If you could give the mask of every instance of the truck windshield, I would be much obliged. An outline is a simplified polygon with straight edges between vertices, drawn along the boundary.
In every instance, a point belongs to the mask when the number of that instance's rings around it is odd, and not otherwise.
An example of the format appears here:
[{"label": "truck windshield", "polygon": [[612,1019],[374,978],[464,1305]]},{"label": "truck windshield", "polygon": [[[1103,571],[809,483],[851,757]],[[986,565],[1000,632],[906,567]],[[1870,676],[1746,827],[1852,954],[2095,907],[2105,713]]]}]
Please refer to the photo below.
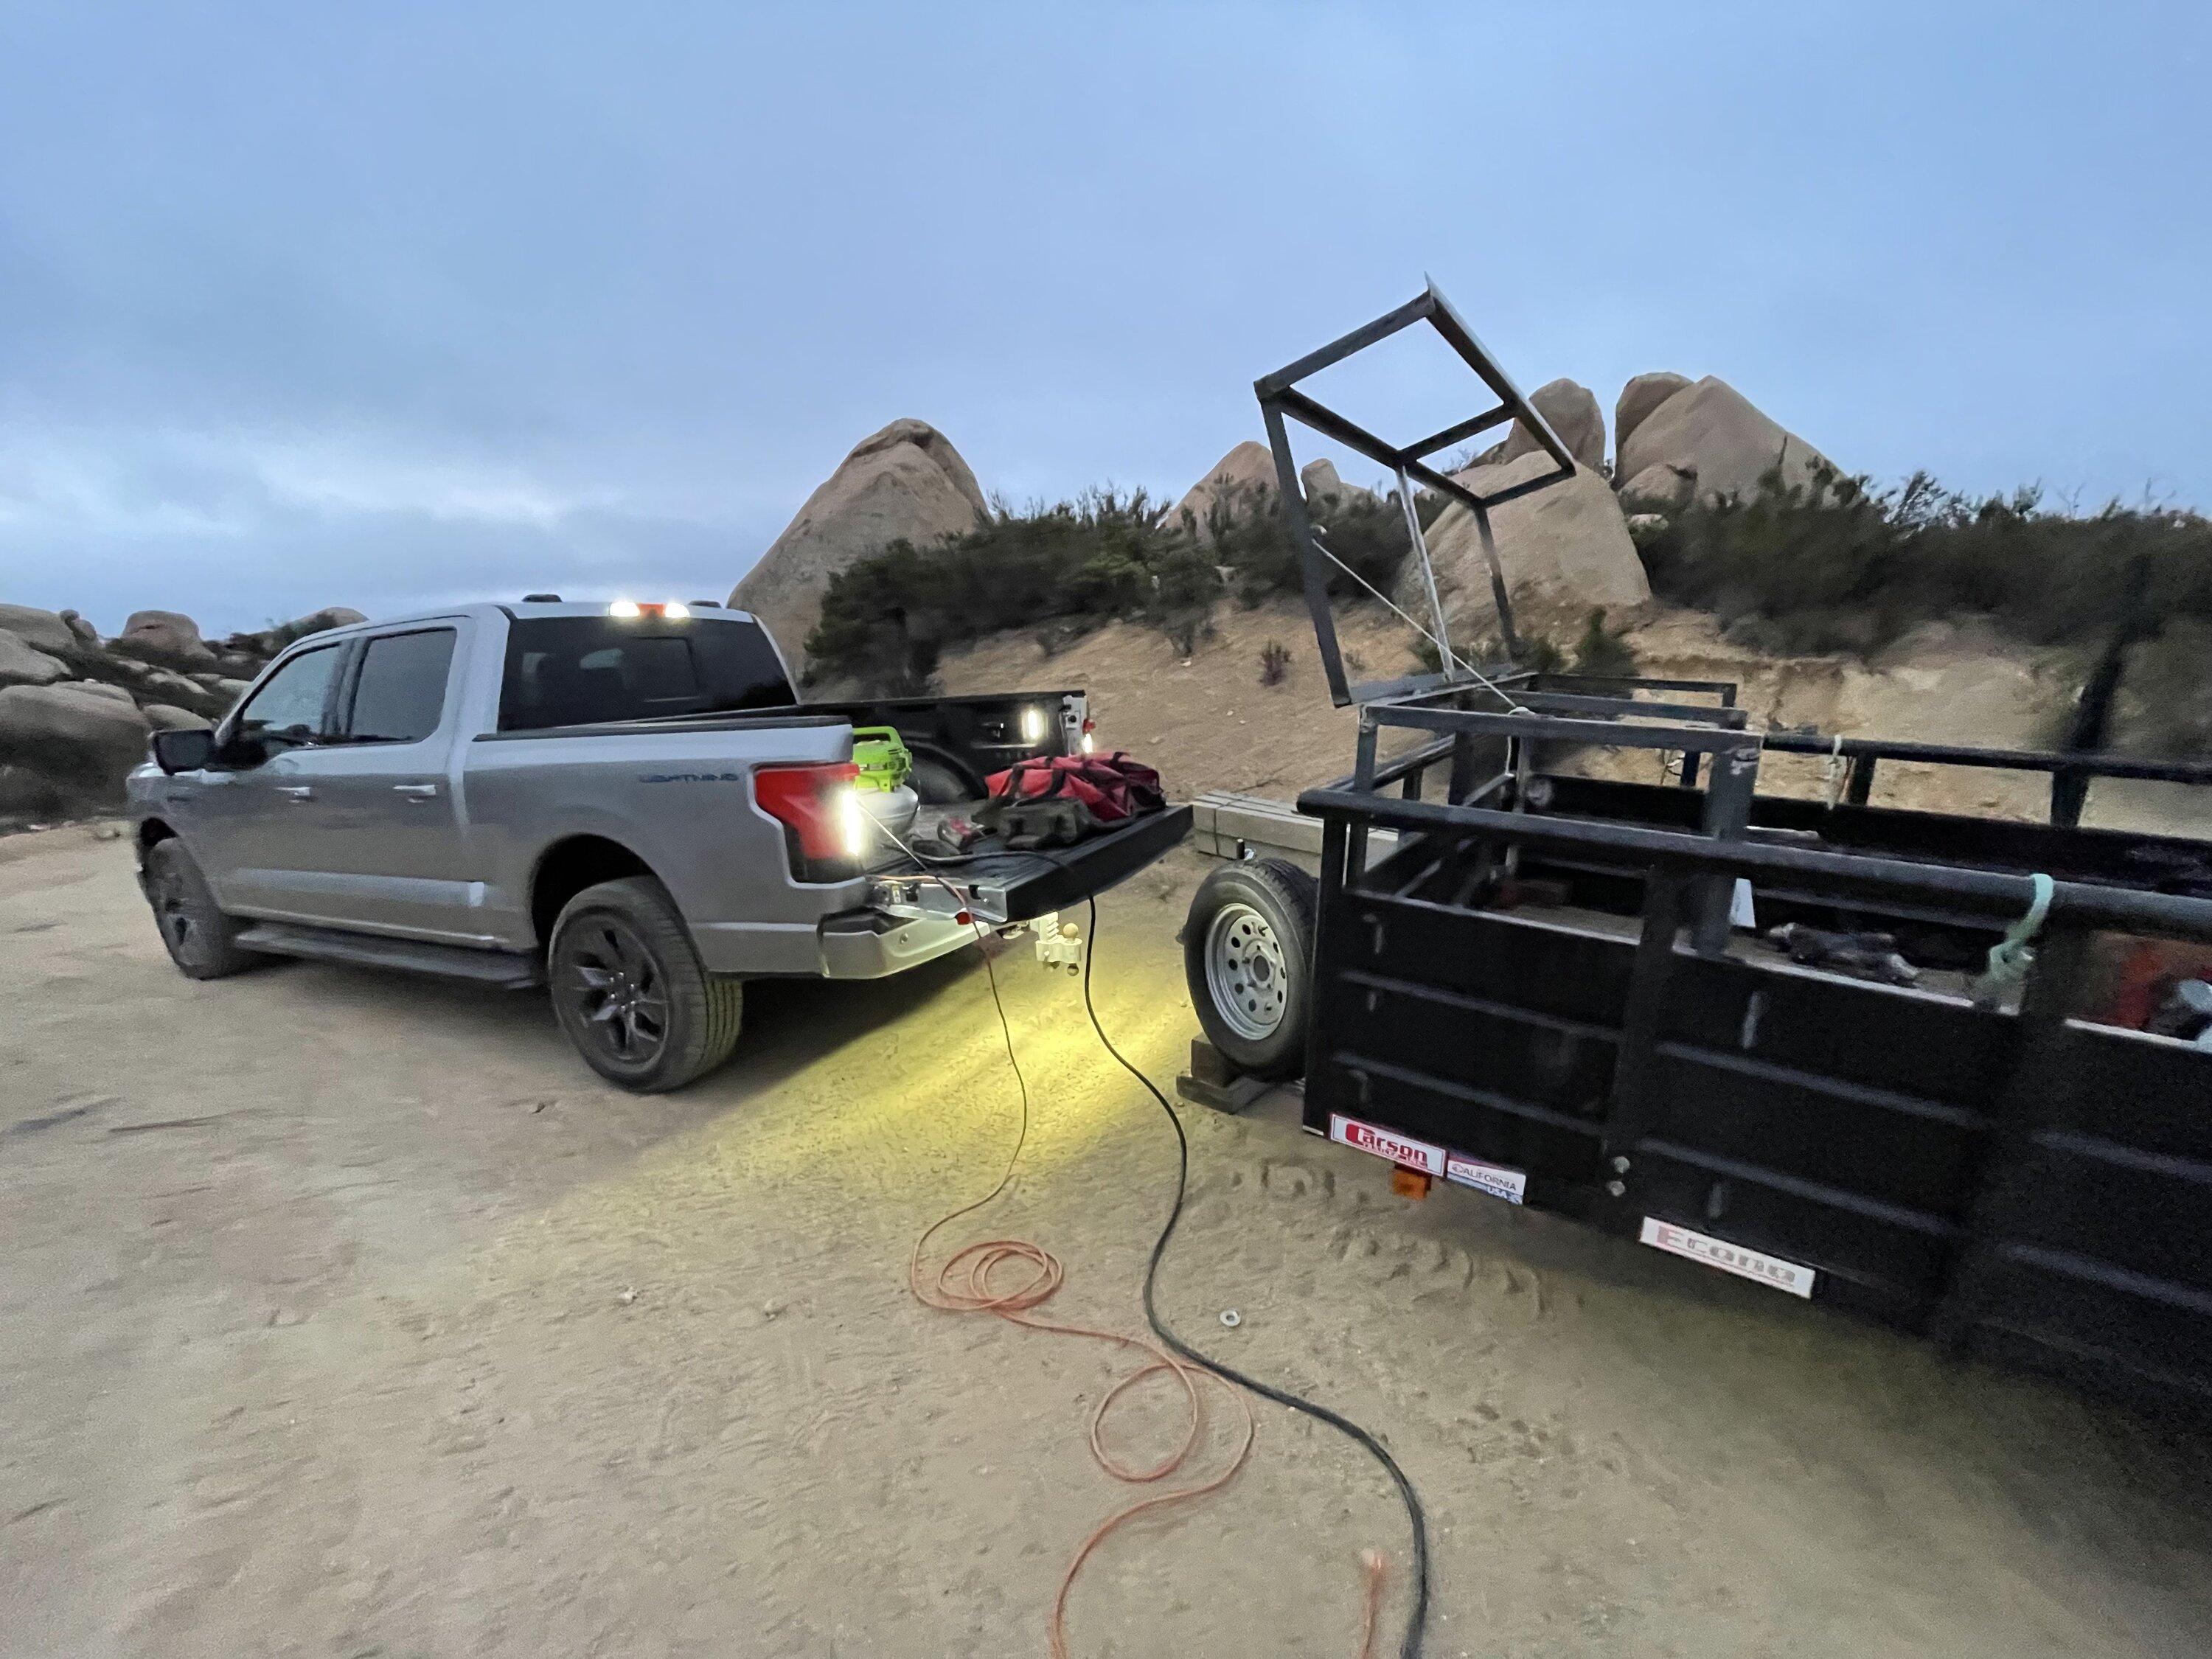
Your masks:
[{"label": "truck windshield", "polygon": [[604,616],[520,618],[510,623],[498,723],[503,731],[791,707],[797,700],[765,632],[750,618],[621,619]]}]

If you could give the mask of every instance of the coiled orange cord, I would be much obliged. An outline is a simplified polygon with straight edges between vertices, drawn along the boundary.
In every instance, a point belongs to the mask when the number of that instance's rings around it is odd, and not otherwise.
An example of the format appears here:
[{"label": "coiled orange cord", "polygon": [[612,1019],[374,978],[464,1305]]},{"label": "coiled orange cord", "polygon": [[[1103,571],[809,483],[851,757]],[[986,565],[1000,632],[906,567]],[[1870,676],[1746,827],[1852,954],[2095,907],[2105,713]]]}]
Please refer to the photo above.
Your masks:
[{"label": "coiled orange cord", "polygon": [[[1029,1240],[994,1239],[969,1243],[949,1257],[931,1278],[924,1276],[923,1255],[930,1240],[947,1224],[993,1202],[1010,1184],[1025,1144],[1030,1124],[1030,1101],[989,955],[983,957],[1008,1055],[1021,1095],[1020,1127],[1003,1174],[988,1194],[940,1217],[918,1237],[909,1259],[909,1291],[923,1305],[950,1313],[988,1313],[1028,1329],[1101,1340],[1142,1352],[1148,1359],[1109,1388],[1092,1414],[1089,1432],[1091,1453],[1103,1471],[1118,1480],[1138,1486],[1164,1479],[1181,1469],[1198,1445],[1205,1422],[1201,1382],[1219,1388],[1236,1401],[1243,1416],[1243,1433],[1232,1458],[1224,1468],[1206,1480],[1139,1499],[1109,1515],[1078,1547],[1066,1566],[1054,1598],[1048,1630],[1050,1659],[1070,1659],[1065,1628],[1067,1602],[1079,1571],[1098,1546],[1116,1529],[1139,1515],[1207,1495],[1225,1486],[1247,1462],[1254,1443],[1256,1421],[1243,1391],[1140,1338],[1034,1316],[1065,1284],[1065,1267],[1052,1253]],[[1116,1457],[1105,1445],[1103,1425],[1115,1401],[1137,1383],[1162,1370],[1173,1375],[1186,1395],[1189,1419],[1182,1443],[1152,1467],[1134,1467]],[[1370,1548],[1362,1554],[1366,1584],[1359,1659],[1370,1659],[1386,1573],[1382,1553]],[[1020,1264],[1028,1264],[1029,1273],[1012,1284],[994,1283]]]}]

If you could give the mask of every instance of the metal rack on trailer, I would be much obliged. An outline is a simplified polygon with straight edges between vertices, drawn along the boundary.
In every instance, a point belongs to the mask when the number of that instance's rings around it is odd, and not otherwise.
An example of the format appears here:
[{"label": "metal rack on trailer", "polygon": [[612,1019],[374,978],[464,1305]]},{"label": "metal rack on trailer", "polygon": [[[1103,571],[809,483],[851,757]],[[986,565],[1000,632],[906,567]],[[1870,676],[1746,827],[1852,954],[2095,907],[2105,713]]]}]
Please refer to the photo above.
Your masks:
[{"label": "metal rack on trailer", "polygon": [[[1210,1035],[1239,1048],[1237,1018],[1273,1007],[1305,1027],[1297,1051],[1306,1127],[1417,1172],[1555,1212],[1796,1295],[1934,1335],[1959,1350],[2126,1389],[2212,1398],[2212,1046],[2109,1023],[2112,973],[2151,941],[2212,943],[2212,843],[2081,826],[2081,799],[2095,777],[2212,784],[2212,764],[1755,732],[1727,682],[1591,680],[1459,664],[1444,645],[1441,672],[1389,687],[1332,689],[1362,708],[1354,772],[1297,801],[1322,827],[1319,884],[1267,897],[1245,865],[1217,872],[1193,905],[1190,978]],[[2045,772],[2053,780],[2051,823],[2005,822],[1871,804],[1873,769],[1886,760]],[[1638,784],[1562,769],[1573,757],[1607,749],[1681,757],[1676,782]],[[1822,799],[1759,793],[1760,759],[1775,751],[1826,757],[1832,786]],[[1329,664],[1326,554],[1291,488],[1285,493]],[[1300,399],[1290,412],[1410,478],[1402,453]],[[1847,945],[1804,962],[1743,924],[1753,919]],[[1884,934],[1917,966],[1874,976],[1847,941]],[[1292,481],[1279,375],[1259,383],[1282,477]],[[1524,404],[1475,345],[1502,407],[1453,434],[1510,419]],[[1307,361],[1300,375],[1379,338],[1371,326]],[[1396,844],[1370,862],[1370,839],[1385,830]]]}]

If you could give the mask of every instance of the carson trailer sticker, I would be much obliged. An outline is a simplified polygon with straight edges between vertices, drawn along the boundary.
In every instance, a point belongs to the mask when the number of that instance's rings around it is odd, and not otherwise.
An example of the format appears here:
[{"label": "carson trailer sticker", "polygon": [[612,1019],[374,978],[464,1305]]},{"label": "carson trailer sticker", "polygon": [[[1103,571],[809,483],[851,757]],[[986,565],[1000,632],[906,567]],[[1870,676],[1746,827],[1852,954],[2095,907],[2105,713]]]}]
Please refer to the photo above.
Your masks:
[{"label": "carson trailer sticker", "polygon": [[1817,1275],[1814,1269],[1758,1252],[1648,1215],[1643,1218],[1639,1242],[1799,1297],[1810,1299]]},{"label": "carson trailer sticker", "polygon": [[1449,1181],[1480,1190],[1516,1205],[1523,1202],[1528,1178],[1523,1171],[1451,1152],[1448,1156],[1445,1174]]},{"label": "carson trailer sticker", "polygon": [[1334,1141],[1376,1155],[1406,1167],[1441,1177],[1446,1175],[1446,1154],[1443,1148],[1337,1114],[1331,1114],[1329,1137]]},{"label": "carson trailer sticker", "polygon": [[1401,1166],[1467,1186],[1518,1205],[1523,1201],[1527,1178],[1524,1171],[1483,1161],[1353,1118],[1332,1112],[1328,1133],[1331,1140],[1378,1156]]}]

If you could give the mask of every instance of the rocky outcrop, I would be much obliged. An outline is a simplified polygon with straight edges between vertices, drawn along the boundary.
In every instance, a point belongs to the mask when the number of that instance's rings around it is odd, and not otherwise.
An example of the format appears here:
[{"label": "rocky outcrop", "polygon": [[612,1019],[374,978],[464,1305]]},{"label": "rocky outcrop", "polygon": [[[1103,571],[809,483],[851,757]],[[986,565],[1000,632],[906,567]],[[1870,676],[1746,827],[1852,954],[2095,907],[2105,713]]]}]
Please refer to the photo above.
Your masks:
[{"label": "rocky outcrop", "polygon": [[[1546,421],[1580,465],[1601,473],[1605,461],[1606,435],[1604,419],[1595,393],[1572,379],[1559,378],[1543,385],[1529,396],[1529,403]],[[1531,453],[1544,453],[1532,428],[1516,420],[1501,446],[1486,453],[1485,464],[1502,465]]]},{"label": "rocky outcrop", "polygon": [[214,651],[203,639],[195,620],[181,613],[161,611],[142,611],[131,614],[121,634],[112,643],[116,650],[149,660],[198,665],[214,660]]},{"label": "rocky outcrop", "polygon": [[1620,495],[1626,507],[1633,514],[1638,506],[1656,513],[1670,512],[1687,499],[1696,477],[1662,463],[1648,466],[1620,486]]},{"label": "rocky outcrop", "polygon": [[[1533,626],[1553,631],[1577,625],[1595,606],[1620,613],[1650,599],[1650,586],[1618,501],[1605,478],[1595,470],[1580,470],[1572,477],[1498,507],[1490,514],[1500,563],[1517,614]],[[1454,504],[1425,532],[1438,590],[1455,641],[1465,642],[1495,632],[1497,626],[1488,568],[1471,509]],[[1553,466],[1548,455],[1538,453],[1454,476],[1485,495],[1540,476]],[[1396,602],[1418,617],[1426,609],[1418,570],[1411,561],[1399,580]]]},{"label": "rocky outcrop", "polygon": [[[1348,484],[1341,479],[1332,462],[1324,458],[1309,463],[1300,472],[1301,485],[1308,502],[1316,507],[1334,503],[1353,506],[1370,506],[1376,499],[1374,492],[1357,485]],[[1268,461],[1272,474],[1272,455]]]},{"label": "rocky outcrop", "polygon": [[33,607],[0,603],[0,633],[7,633],[37,650],[51,654],[67,652],[77,644],[76,637],[62,615]]},{"label": "rocky outcrop", "polygon": [[69,678],[70,670],[63,660],[34,648],[13,632],[0,631],[0,686],[15,684],[27,685],[48,685]]},{"label": "rocky outcrop", "polygon": [[334,628],[351,625],[368,620],[362,612],[347,607],[332,605],[266,629],[230,635],[222,643],[217,655],[218,664],[237,669],[257,666],[301,638]]},{"label": "rocky outcrop", "polygon": [[1778,467],[1784,483],[1800,487],[1811,483],[1818,470],[1830,465],[1816,449],[1779,425],[1722,380],[1709,376],[1673,392],[1633,425],[1620,447],[1616,476],[1638,482],[1654,466],[1664,466],[1693,478],[1696,496],[1705,501],[1726,495],[1750,495],[1758,492],[1767,472]]},{"label": "rocky outcrop", "polygon": [[1278,484],[1272,451],[1256,441],[1246,441],[1235,447],[1179,500],[1170,522],[1188,523],[1202,544],[1212,540],[1210,521],[1218,512],[1235,515],[1259,509],[1262,502],[1272,501]]},{"label": "rocky outcrop", "polygon": [[37,686],[18,685],[0,689],[0,764],[21,768],[81,787],[109,801],[119,798],[123,777],[143,757],[150,721],[134,705],[61,685]]},{"label": "rocky outcrop", "polygon": [[904,418],[890,423],[855,447],[731,592],[728,604],[761,617],[793,662],[800,660],[806,639],[819,618],[822,596],[833,575],[898,539],[925,544],[975,528],[989,509],[972,472],[948,440],[923,421]]},{"label": "rocky outcrop", "polygon": [[[1626,446],[1632,434],[1668,398],[1692,385],[1688,377],[1672,372],[1656,372],[1635,376],[1625,385],[1616,402],[1613,438],[1617,453]],[[1627,476],[1617,466],[1615,475],[1617,478]]]},{"label": "rocky outcrop", "polygon": [[0,826],[110,811],[120,798],[124,776],[143,758],[149,731],[210,725],[234,706],[272,656],[294,641],[326,628],[363,620],[359,612],[332,606],[265,631],[234,635],[211,647],[189,617],[163,611],[133,613],[121,636],[105,642],[92,623],[73,610],[55,613],[15,605],[0,609]]}]

